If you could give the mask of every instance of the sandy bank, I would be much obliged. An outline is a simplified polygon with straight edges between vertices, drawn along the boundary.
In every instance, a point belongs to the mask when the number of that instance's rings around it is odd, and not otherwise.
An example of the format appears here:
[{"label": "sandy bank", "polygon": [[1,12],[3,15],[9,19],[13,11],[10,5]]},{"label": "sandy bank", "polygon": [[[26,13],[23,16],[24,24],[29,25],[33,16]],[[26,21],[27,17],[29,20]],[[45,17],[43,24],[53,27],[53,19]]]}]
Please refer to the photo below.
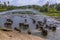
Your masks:
[{"label": "sandy bank", "polygon": [[38,37],[26,34],[15,32],[17,31],[12,31],[8,32],[4,31],[0,31],[0,40],[45,40],[42,38]]}]

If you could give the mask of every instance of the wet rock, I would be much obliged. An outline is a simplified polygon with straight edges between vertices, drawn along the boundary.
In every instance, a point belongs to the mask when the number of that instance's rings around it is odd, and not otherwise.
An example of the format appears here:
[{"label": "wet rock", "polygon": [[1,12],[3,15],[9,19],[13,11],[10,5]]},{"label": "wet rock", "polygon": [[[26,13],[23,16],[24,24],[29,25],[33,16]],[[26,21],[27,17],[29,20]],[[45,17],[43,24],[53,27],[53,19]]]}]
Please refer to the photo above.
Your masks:
[{"label": "wet rock", "polygon": [[1,29],[0,30],[8,32],[12,31],[13,30],[3,28]]},{"label": "wet rock", "polygon": [[14,30],[19,31],[17,32],[21,32],[21,30],[15,27]]}]

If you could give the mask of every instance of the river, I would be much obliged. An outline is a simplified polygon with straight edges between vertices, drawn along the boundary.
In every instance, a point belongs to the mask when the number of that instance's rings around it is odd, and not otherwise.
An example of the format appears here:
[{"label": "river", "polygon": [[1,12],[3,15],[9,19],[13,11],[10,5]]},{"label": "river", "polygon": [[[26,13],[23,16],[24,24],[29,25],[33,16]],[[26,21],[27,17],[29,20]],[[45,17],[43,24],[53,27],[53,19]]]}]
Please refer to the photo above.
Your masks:
[{"label": "river", "polygon": [[[54,32],[49,31],[48,34],[48,36],[44,39],[49,40],[60,40],[60,36],[59,32],[60,34],[59,28],[60,30],[60,21],[56,21],[55,19],[45,15],[42,13],[36,10],[32,9],[18,9],[16,10],[7,11],[3,12],[0,12],[0,27],[3,27],[4,29],[4,23],[5,23],[7,18],[9,18],[13,20],[13,23],[12,28],[17,27],[19,27],[19,23],[25,23],[24,19],[27,19],[27,23],[29,24],[29,27],[33,34],[33,35],[40,36],[41,36],[40,33],[40,31],[36,30],[35,31],[36,24],[33,24],[31,18],[33,18],[37,21],[39,21],[39,20],[43,22],[44,16],[47,20],[47,24],[56,24],[57,26],[57,30],[58,31]],[[12,14],[12,12],[21,12],[22,11],[29,11],[35,13],[35,15],[29,14]]]}]

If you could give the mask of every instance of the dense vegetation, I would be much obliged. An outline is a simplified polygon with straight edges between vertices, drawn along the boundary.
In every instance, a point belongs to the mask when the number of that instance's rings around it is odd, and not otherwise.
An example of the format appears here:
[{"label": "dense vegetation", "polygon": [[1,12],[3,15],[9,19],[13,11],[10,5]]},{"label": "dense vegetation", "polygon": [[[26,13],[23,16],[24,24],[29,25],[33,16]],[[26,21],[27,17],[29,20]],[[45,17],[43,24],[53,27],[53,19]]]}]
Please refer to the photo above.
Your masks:
[{"label": "dense vegetation", "polygon": [[[20,11],[22,12],[12,12],[12,14],[35,14],[35,13],[28,11],[22,11],[24,12]],[[11,13],[10,11],[9,15]]]},{"label": "dense vegetation", "polygon": [[60,16],[60,2],[59,4],[55,3],[57,4],[51,4],[50,6],[48,1],[45,5],[41,6],[36,5],[32,5],[20,6],[15,6],[9,5],[9,2],[6,3],[5,1],[4,4],[1,4],[0,2],[0,12],[9,10],[18,9],[26,9],[26,8],[30,9],[28,8],[32,9],[30,8],[34,9],[39,10],[37,11],[43,12],[47,15],[52,16]]}]

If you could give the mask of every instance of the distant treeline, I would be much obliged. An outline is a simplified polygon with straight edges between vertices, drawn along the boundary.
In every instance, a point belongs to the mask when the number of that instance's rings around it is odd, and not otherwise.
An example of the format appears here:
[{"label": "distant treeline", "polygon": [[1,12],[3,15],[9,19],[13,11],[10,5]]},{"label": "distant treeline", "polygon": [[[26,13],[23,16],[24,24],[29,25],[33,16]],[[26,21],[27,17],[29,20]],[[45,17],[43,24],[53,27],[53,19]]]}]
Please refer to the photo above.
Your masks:
[{"label": "distant treeline", "polygon": [[29,8],[27,9],[31,8],[30,9],[32,8],[37,10],[41,12],[46,12],[55,13],[59,13],[60,11],[60,4],[55,3],[57,4],[53,4],[49,5],[49,3],[44,4],[46,5],[40,6],[36,5],[32,5],[20,6],[15,6],[9,5],[9,1],[6,3],[5,1],[4,4],[1,4],[0,2],[0,12],[3,11],[11,10],[16,9],[24,9]]}]

